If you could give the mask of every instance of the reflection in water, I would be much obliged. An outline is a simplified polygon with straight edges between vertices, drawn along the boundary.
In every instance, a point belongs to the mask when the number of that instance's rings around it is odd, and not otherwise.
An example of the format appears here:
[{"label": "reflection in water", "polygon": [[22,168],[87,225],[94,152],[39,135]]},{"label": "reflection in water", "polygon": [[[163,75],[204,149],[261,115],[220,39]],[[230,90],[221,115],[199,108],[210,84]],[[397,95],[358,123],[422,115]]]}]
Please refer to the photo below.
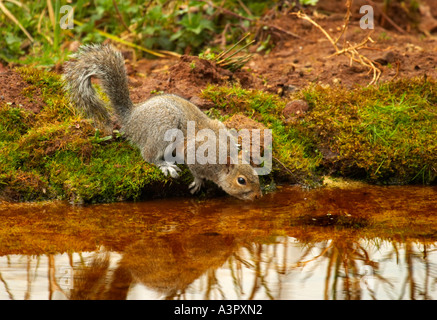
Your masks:
[{"label": "reflection in water", "polygon": [[[280,193],[268,195],[262,203],[244,204],[227,198],[200,202],[179,200],[107,205],[73,208],[67,206],[19,207],[15,212],[11,206],[0,212],[4,223],[11,231],[0,230],[1,252],[5,252],[0,258],[0,299],[311,299],[437,299],[437,259],[434,215],[436,211],[436,189],[413,189],[385,189],[344,191],[332,190],[304,192],[297,189],[285,189]],[[36,223],[39,231],[33,230],[26,239],[22,234]]]},{"label": "reflection in water", "polygon": [[122,254],[107,251],[83,253],[32,256],[16,255],[0,257],[0,299],[241,299],[437,299],[436,245],[410,242],[382,241],[378,239],[355,241],[325,241],[307,245],[289,237],[276,237],[272,243],[254,243],[237,248],[233,246],[232,240],[215,236],[201,236],[197,238],[179,240],[167,238],[135,243]]}]

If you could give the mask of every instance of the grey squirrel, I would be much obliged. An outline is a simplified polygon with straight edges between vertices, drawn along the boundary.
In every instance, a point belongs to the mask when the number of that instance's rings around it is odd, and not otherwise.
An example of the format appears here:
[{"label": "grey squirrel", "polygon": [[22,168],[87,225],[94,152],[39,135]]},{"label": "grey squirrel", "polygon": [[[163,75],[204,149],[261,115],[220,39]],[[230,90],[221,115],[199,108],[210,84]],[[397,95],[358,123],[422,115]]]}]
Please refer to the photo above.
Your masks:
[{"label": "grey squirrel", "polygon": [[[81,111],[96,122],[112,128],[109,114],[102,100],[97,95],[91,83],[91,77],[95,76],[100,80],[102,88],[108,97],[112,108],[115,112],[128,139],[139,148],[145,161],[157,165],[165,175],[170,174],[173,178],[177,178],[179,169],[175,163],[166,162],[164,155],[166,149],[172,142],[163,139],[167,131],[173,129],[178,129],[184,134],[185,140],[182,146],[187,155],[187,122],[194,121],[197,130],[210,129],[219,137],[219,130],[226,130],[223,123],[209,118],[192,103],[178,96],[170,94],[164,94],[153,97],[144,102],[134,105],[130,98],[126,71],[123,57],[120,52],[109,45],[83,45],[79,50],[65,66],[64,76],[66,89],[69,94],[70,100]],[[195,179],[189,186],[192,193],[197,192],[201,187],[204,180],[211,180],[230,195],[243,200],[253,200],[262,196],[258,176],[255,170],[248,164],[237,163],[228,160],[224,163],[216,162],[212,164],[208,163],[202,164],[196,161],[193,163],[185,162]],[[217,146],[223,142],[218,139]]]}]

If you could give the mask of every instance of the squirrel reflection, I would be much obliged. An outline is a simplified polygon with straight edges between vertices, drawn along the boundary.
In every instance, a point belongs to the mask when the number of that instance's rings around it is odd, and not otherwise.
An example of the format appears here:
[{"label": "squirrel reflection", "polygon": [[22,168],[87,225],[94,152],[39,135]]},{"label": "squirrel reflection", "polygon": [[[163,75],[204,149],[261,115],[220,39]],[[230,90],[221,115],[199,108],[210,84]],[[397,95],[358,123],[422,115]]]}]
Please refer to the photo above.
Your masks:
[{"label": "squirrel reflection", "polygon": [[[140,283],[157,292],[164,295],[166,299],[171,299],[184,292],[188,286],[208,270],[219,268],[228,258],[236,248],[234,237],[215,233],[205,233],[185,236],[181,234],[175,234],[158,237],[151,237],[146,240],[139,241],[128,247],[113,274],[109,276],[109,254],[105,253],[96,256],[91,264],[75,273],[73,288],[70,293],[70,299],[126,299],[131,284]],[[110,283],[105,283],[109,277],[111,279]]]},{"label": "squirrel reflection", "polygon": [[[220,267],[245,243],[256,235],[258,231],[265,232],[269,229],[269,221],[264,219],[262,224],[258,217],[263,212],[259,204],[245,203],[239,204],[238,211],[232,202],[237,200],[230,199],[225,203],[209,204],[192,202],[190,208],[190,218],[175,216],[171,222],[179,225],[180,231],[165,233],[159,236],[155,234],[147,237],[142,236],[124,249],[122,253],[122,257],[115,270],[110,268],[109,254],[104,253],[96,256],[91,264],[75,271],[73,287],[70,291],[69,299],[125,299],[132,285],[140,283],[167,299],[173,299],[184,293],[191,284],[209,270],[214,270]],[[170,221],[165,221],[163,225],[167,225]],[[179,224],[180,219],[186,219]]]}]

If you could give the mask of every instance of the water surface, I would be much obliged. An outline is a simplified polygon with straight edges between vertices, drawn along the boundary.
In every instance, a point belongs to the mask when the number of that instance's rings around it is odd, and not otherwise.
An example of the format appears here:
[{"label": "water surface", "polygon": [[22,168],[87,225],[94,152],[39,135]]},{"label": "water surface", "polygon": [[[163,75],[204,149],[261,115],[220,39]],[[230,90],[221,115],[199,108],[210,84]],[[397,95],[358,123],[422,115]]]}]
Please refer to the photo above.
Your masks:
[{"label": "water surface", "polygon": [[244,202],[227,197],[203,200],[189,199],[170,199],[131,203],[120,203],[75,207],[63,202],[36,204],[0,203],[0,299],[281,299],[437,299],[437,187],[369,187],[347,188],[328,188],[306,191],[296,187],[284,187],[252,203]]}]

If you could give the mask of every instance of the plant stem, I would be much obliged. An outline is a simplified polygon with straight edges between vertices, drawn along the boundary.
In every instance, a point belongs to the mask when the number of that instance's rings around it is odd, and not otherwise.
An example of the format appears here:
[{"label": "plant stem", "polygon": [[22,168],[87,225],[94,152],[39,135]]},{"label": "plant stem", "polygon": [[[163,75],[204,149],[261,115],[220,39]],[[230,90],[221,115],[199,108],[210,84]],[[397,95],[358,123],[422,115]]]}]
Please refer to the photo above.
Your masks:
[{"label": "plant stem", "polygon": [[54,14],[55,14],[54,34],[53,48],[55,52],[57,52],[59,48],[60,38],[60,25],[59,21],[60,9],[60,0],[56,0],[55,3],[55,10]]}]

